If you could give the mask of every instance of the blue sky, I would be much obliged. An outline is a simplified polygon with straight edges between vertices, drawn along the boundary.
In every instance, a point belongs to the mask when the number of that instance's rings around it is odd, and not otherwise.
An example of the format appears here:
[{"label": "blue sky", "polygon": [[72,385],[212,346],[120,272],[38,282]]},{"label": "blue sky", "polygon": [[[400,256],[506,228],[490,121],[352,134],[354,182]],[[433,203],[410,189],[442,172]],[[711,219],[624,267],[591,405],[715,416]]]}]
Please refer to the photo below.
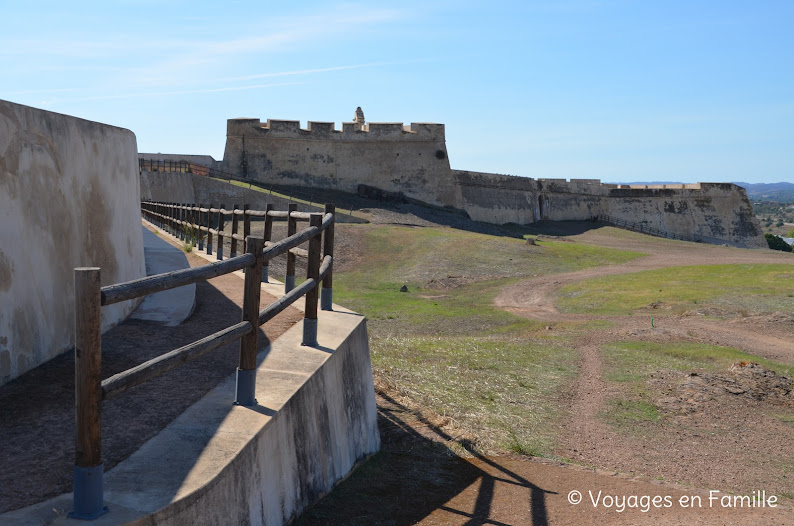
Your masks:
[{"label": "blue sky", "polygon": [[451,167],[540,178],[599,178],[605,181],[699,181],[794,182],[794,1],[561,0],[509,2],[413,1],[360,3],[232,1],[21,2],[0,0],[0,98],[127,128],[136,133],[140,152],[209,154],[222,159],[227,118],[246,117],[323,121],[348,122],[359,105],[370,122],[444,122]]}]

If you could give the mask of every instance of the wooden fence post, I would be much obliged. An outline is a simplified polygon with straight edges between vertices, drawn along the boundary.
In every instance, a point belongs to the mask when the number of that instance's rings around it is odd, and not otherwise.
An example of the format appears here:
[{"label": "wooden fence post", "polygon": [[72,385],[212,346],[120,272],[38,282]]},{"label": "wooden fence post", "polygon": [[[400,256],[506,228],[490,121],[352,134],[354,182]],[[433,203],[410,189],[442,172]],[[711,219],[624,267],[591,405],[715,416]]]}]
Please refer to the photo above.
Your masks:
[{"label": "wooden fence post", "polygon": [[244,203],[243,208],[244,213],[243,218],[243,237],[246,241],[243,247],[243,251],[247,252],[248,249],[247,244],[247,238],[250,234],[251,229],[250,216],[247,212],[250,208],[250,205]]},{"label": "wooden fence post", "polygon": [[198,239],[199,231],[198,227],[199,223],[198,214],[199,214],[197,209],[198,205],[195,203],[191,203],[191,214],[190,219],[192,235],[192,246],[197,247],[198,243]]},{"label": "wooden fence post", "polygon": [[224,238],[223,231],[225,224],[225,205],[221,203],[219,207],[221,211],[218,214],[218,222],[217,247],[216,252],[217,260],[223,260],[223,248]]},{"label": "wooden fence post", "polygon": [[237,257],[237,251],[238,241],[235,237],[238,233],[238,223],[239,225],[238,215],[234,212],[239,208],[239,204],[233,204],[232,227],[232,233],[230,253],[230,257]]},{"label": "wooden fence post", "polygon": [[206,254],[208,255],[212,255],[212,246],[213,242],[212,237],[212,233],[208,230],[213,228],[213,220],[212,203],[209,203],[208,207],[207,218],[207,225],[206,225],[208,229],[207,233],[207,237]]},{"label": "wooden fence post", "polygon": [[[322,282],[321,297],[321,308],[328,311],[332,310],[333,263]],[[323,255],[333,257],[334,234],[335,218],[335,206],[332,204],[325,204],[325,213],[334,214],[334,219],[326,229],[324,235],[324,240]]]},{"label": "wooden fence post", "polygon": [[199,228],[198,231],[198,250],[204,250],[204,242],[205,232],[199,227],[204,226],[205,221],[204,220],[204,213],[200,210],[206,206],[202,203],[198,204],[199,209],[197,215],[197,220],[196,222]]},{"label": "wooden fence post", "polygon": [[75,301],[75,413],[76,423],[75,446],[75,462],[73,476],[73,509],[69,515],[75,518],[92,520],[109,511],[104,507],[103,488],[103,468],[101,449],[101,411],[102,407],[101,374],[101,310],[100,269],[95,267],[84,267],[74,269]]},{"label": "wooden fence post", "polygon": [[[313,279],[315,283],[314,287],[306,293],[305,302],[305,311],[303,329],[303,338],[302,345],[307,346],[317,346],[317,317],[318,295],[320,285],[319,280],[320,257],[321,245],[321,234],[319,233],[309,240],[307,263],[307,279]],[[310,226],[320,228],[322,223],[322,214],[311,214],[310,222]]]},{"label": "wooden fence post", "polygon": [[[264,228],[263,240],[266,246],[272,237],[272,229],[273,219],[270,215],[270,213],[273,209],[273,204],[268,203],[266,206],[266,210]],[[261,282],[268,283],[269,281],[269,260],[263,263],[261,278]]]},{"label": "wooden fence post", "polygon": [[262,271],[264,240],[249,235],[245,242],[249,253],[255,255],[256,260],[253,266],[245,268],[244,299],[242,311],[242,321],[249,321],[252,325],[252,332],[241,337],[240,342],[239,364],[237,372],[236,393],[235,404],[246,406],[256,405],[255,392],[257,341],[259,326],[258,322],[261,286],[259,277]]},{"label": "wooden fence post", "polygon": [[[287,252],[287,258],[285,282],[285,293],[290,292],[295,286],[295,270],[296,256],[291,252]],[[297,230],[297,220],[291,216],[293,212],[297,211],[297,203],[290,203],[288,206],[288,220],[287,237],[291,236],[295,234]]]},{"label": "wooden fence post", "polygon": [[185,219],[185,209],[186,203],[181,203],[178,205],[177,214],[178,224],[179,238],[184,242],[187,238],[187,234],[185,226],[183,222]]}]

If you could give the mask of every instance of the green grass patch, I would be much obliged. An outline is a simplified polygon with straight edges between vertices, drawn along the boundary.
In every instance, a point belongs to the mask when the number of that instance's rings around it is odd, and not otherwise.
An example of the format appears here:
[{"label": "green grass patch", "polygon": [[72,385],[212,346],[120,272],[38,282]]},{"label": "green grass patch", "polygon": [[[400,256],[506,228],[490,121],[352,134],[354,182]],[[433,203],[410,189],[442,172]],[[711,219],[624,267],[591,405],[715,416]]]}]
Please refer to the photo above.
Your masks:
[{"label": "green grass patch", "polygon": [[788,414],[781,414],[775,416],[783,423],[791,426],[794,427],[794,415]]},{"label": "green grass patch", "polygon": [[[316,201],[311,201],[280,193],[260,185],[255,182],[246,182],[231,180],[226,181],[233,185],[264,193],[278,197],[293,202],[321,208],[325,205]],[[355,212],[348,211],[346,213],[344,208],[339,208],[338,213],[359,218],[365,220],[367,219]]]},{"label": "green grass patch", "polygon": [[718,371],[727,371],[733,363],[741,361],[757,362],[776,373],[791,376],[794,371],[794,365],[784,364],[744,352],[735,348],[688,342],[670,343],[633,342],[620,342],[603,346],[602,350],[606,363],[604,375],[605,380],[615,382],[644,382],[650,374],[659,371],[691,371],[695,370]]},{"label": "green grass patch", "polygon": [[652,423],[660,421],[662,417],[657,408],[651,403],[642,399],[638,400],[632,399],[613,399],[608,401],[606,409],[601,412],[601,416],[610,424],[619,428],[628,427],[632,427],[642,423]]},{"label": "green grass patch", "polygon": [[[365,237],[364,259],[353,269],[335,274],[335,297],[338,302],[366,315],[373,323],[373,329],[395,332],[409,331],[416,334],[470,334],[485,331],[499,331],[508,326],[517,331],[533,330],[537,324],[492,307],[493,298],[506,286],[518,279],[628,261],[642,254],[634,252],[617,251],[565,242],[544,242],[537,246],[531,246],[518,239],[473,233],[446,228],[413,228],[397,226],[368,228]],[[405,284],[410,292],[401,293],[399,288]]]},{"label": "green grass patch", "polygon": [[478,437],[478,447],[484,450],[510,450],[524,454],[541,455],[550,453],[554,443],[553,425],[560,411],[557,401],[559,392],[575,373],[576,351],[570,347],[541,340],[513,339],[502,337],[452,337],[418,336],[381,338],[373,336],[370,341],[373,366],[398,384],[409,397],[439,414],[451,418],[465,429]]},{"label": "green grass patch", "polygon": [[691,310],[712,307],[744,315],[775,311],[794,312],[794,297],[789,295],[794,283],[794,266],[779,264],[745,264],[741,265],[716,265],[679,267],[598,278],[568,285],[559,290],[555,303],[562,312],[614,315],[631,314],[654,303],[663,308],[663,313],[680,313]]},{"label": "green grass patch", "polygon": [[620,384],[622,396],[610,401],[600,415],[606,422],[618,428],[640,432],[644,429],[640,424],[654,424],[664,420],[652,401],[655,394],[648,389],[647,383],[652,375],[664,372],[674,371],[683,373],[693,371],[727,372],[733,363],[741,361],[757,362],[779,374],[791,376],[794,371],[794,365],[784,364],[749,354],[734,348],[687,342],[675,343],[657,343],[629,341],[609,344],[601,348],[605,363],[604,376],[605,381]]},{"label": "green grass patch", "polygon": [[[636,252],[610,250],[571,242],[543,241],[532,247],[520,239],[480,234],[440,227],[420,228],[390,226],[367,226],[359,261],[334,275],[334,300],[368,317],[373,367],[396,383],[411,398],[436,413],[450,417],[464,429],[477,436],[482,450],[505,450],[534,455],[548,454],[554,446],[554,422],[561,414],[559,395],[576,370],[577,353],[568,342],[572,331],[545,330],[546,324],[518,317],[493,306],[493,299],[504,287],[520,279],[627,261],[642,255]],[[585,324],[571,324],[566,329],[586,329]],[[338,225],[339,233],[353,227]],[[399,292],[404,283],[409,292]]]}]

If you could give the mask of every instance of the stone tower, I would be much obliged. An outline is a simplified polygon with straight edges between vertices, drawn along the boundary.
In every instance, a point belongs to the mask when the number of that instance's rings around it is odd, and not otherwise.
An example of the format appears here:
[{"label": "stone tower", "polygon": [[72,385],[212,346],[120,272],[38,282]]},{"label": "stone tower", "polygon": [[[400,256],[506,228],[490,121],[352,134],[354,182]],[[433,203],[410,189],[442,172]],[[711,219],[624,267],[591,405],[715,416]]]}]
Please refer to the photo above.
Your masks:
[{"label": "stone tower", "polygon": [[363,131],[365,123],[365,119],[363,111],[361,107],[357,107],[355,113],[353,121],[354,125],[354,129],[357,131]]}]

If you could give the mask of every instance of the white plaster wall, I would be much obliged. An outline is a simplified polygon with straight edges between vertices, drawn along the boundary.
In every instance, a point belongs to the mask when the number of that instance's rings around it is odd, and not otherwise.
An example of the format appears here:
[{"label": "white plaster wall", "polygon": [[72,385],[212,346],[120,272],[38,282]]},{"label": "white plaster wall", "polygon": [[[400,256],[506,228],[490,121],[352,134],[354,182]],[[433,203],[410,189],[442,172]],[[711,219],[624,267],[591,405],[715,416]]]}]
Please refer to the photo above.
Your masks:
[{"label": "white plaster wall", "polygon": [[[81,266],[100,266],[102,285],[145,276],[140,222],[136,140],[134,134],[127,130],[0,100],[0,385],[73,346],[73,268]],[[104,330],[128,316],[138,302],[125,302],[102,308]]]}]

